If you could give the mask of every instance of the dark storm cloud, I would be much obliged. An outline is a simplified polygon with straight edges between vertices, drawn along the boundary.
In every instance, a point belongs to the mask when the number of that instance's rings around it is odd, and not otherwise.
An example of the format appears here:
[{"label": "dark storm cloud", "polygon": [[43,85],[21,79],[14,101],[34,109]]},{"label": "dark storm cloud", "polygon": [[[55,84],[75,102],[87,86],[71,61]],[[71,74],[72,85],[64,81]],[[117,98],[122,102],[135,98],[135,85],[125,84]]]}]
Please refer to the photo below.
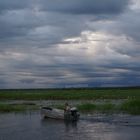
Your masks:
[{"label": "dark storm cloud", "polygon": [[117,14],[123,11],[124,9],[127,5],[129,1],[130,0],[68,0],[70,1],[62,0],[42,0],[40,1],[44,3],[44,5],[42,5],[42,9],[49,11],[53,11],[65,13],[74,14]]},{"label": "dark storm cloud", "polygon": [[[0,35],[0,39],[3,39],[19,37],[23,37],[22,41],[23,40],[32,40],[36,42],[34,43],[38,43],[38,40],[41,41],[40,45],[44,47],[43,42],[49,46],[51,44],[56,44],[60,42],[66,37],[79,36],[79,35],[83,29],[88,29],[86,25],[86,21],[93,19],[94,20],[101,20],[107,18],[108,15],[113,13],[116,14],[121,13],[126,7],[129,1],[130,0],[118,0],[120,1],[106,0],[101,2],[100,0],[87,0],[89,1],[81,0],[74,0],[70,1],[58,0],[53,1],[48,0],[44,0],[36,1],[26,0],[22,2],[19,0],[14,1],[10,1],[6,0],[7,1],[1,1],[0,0],[2,9],[4,9],[8,11],[8,12],[4,11],[0,17],[0,31],[1,29]],[[46,12],[42,13],[39,11],[34,11],[36,7],[38,7],[36,8],[42,7],[46,8]],[[94,18],[86,16],[75,16],[79,14],[83,14],[85,13],[87,15],[94,14],[95,16]],[[70,12],[77,14],[74,16],[72,15],[66,15],[67,11],[69,13],[72,13]],[[97,16],[100,12],[100,14],[104,14],[107,16]],[[58,13],[54,13],[55,10],[58,10]],[[55,33],[59,31],[59,35]],[[60,12],[64,11],[63,14]],[[42,33],[43,30],[43,35]],[[8,41],[7,39],[6,42]],[[46,40],[45,42],[43,41]]]},{"label": "dark storm cloud", "polygon": [[29,2],[31,2],[31,0],[22,0],[24,1],[18,0],[0,0],[0,13],[4,11],[10,10],[23,9],[28,7],[29,5],[30,7]]}]

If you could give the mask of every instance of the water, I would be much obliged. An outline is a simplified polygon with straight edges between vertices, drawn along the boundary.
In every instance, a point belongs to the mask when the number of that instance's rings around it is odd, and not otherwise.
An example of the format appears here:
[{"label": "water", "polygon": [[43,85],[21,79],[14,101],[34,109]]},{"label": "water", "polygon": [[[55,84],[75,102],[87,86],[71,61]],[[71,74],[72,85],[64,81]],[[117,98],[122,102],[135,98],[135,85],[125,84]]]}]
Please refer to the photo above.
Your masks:
[{"label": "water", "polygon": [[41,105],[46,106],[59,105],[63,105],[67,102],[71,105],[75,106],[76,105],[86,103],[100,104],[109,103],[116,104],[120,104],[125,100],[123,99],[116,100],[110,99],[111,100],[106,99],[102,100],[98,99],[99,100],[33,100],[35,101],[31,100],[32,101],[28,100],[29,101],[25,100],[6,100],[0,101],[0,103],[4,103],[5,105],[5,103],[10,104],[33,104],[43,106]]},{"label": "water", "polygon": [[107,116],[103,115],[95,115],[91,116],[91,115],[87,116],[85,115],[81,116],[81,119],[76,123],[71,123],[65,122],[61,120],[43,119],[41,117],[39,112],[33,112],[29,113],[18,113],[16,114],[12,113],[8,113],[0,114],[0,140],[54,140],[120,140],[118,139],[127,140],[138,140],[140,137],[140,116],[116,115],[111,115]]}]

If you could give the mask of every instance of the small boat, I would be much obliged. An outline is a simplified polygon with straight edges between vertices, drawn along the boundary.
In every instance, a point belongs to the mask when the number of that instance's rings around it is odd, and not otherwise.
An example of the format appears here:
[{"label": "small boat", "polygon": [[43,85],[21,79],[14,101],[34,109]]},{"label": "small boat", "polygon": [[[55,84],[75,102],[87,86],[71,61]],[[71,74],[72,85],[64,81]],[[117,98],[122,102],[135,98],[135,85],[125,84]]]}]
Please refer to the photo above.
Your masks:
[{"label": "small boat", "polygon": [[41,109],[41,113],[45,119],[46,118],[58,119],[72,121],[77,121],[79,119],[80,115],[76,107],[72,107],[69,111],[65,111],[61,109],[54,108],[48,107],[42,107]]}]

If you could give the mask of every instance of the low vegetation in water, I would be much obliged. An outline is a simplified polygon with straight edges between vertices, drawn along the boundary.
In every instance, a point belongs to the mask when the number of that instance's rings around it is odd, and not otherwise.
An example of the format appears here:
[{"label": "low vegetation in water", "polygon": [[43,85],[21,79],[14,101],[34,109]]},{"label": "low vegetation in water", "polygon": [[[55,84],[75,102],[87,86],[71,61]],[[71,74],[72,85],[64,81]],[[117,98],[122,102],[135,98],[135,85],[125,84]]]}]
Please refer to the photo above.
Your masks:
[{"label": "low vegetation in water", "polygon": [[125,101],[122,103],[118,105],[110,103],[98,104],[92,104],[88,103],[79,105],[77,107],[80,111],[85,112],[89,112],[104,113],[125,113],[137,115],[140,115],[140,100],[138,99],[134,99],[136,100],[129,100]]},{"label": "low vegetation in water", "polygon": [[89,104],[82,104],[77,106],[78,109],[83,112],[89,112],[104,113],[112,113],[116,110],[116,106],[115,105],[110,103],[98,104],[93,104],[87,103]]},{"label": "low vegetation in water", "polygon": [[89,112],[90,111],[94,111],[96,109],[96,105],[94,104],[88,103],[84,103],[86,104],[77,105],[77,108],[81,111],[85,111]]},{"label": "low vegetation in water", "polygon": [[34,105],[30,105],[20,104],[10,104],[0,103],[0,112],[21,112],[29,110],[33,110],[38,109],[38,107]]},{"label": "low vegetation in water", "polygon": [[[107,103],[99,104],[85,103],[79,104],[76,106],[80,112],[84,112],[84,113],[88,112],[97,113],[125,113],[137,115],[140,115],[140,100],[138,99],[133,99],[135,100],[130,99],[125,101],[120,104]],[[30,110],[39,110],[40,106],[33,104],[8,104],[0,103],[0,112],[18,112]],[[57,104],[59,105],[53,105],[50,107],[55,107],[57,108],[64,109],[64,107],[65,106]]]},{"label": "low vegetation in water", "polygon": [[139,115],[140,113],[140,100],[136,99],[135,100],[131,100],[125,101],[125,102],[121,104],[120,109],[121,110],[130,114]]},{"label": "low vegetation in water", "polygon": [[[103,88],[105,89],[99,88],[101,89],[37,89],[19,90],[0,90],[0,101],[9,100],[59,100],[96,100],[100,99],[101,104],[83,103],[77,105],[77,108],[81,111],[91,112],[112,113],[121,112],[133,114],[140,114],[140,88]],[[32,103],[20,104],[8,104],[0,103],[0,112],[23,111],[30,109],[29,110],[37,109],[40,108],[36,105]],[[112,102],[111,101],[112,99],[117,100],[124,99],[120,104],[116,104]],[[106,100],[106,99],[110,101],[111,102],[106,103],[102,102],[102,101]],[[63,108],[63,106],[61,105],[54,105],[59,108]]]}]

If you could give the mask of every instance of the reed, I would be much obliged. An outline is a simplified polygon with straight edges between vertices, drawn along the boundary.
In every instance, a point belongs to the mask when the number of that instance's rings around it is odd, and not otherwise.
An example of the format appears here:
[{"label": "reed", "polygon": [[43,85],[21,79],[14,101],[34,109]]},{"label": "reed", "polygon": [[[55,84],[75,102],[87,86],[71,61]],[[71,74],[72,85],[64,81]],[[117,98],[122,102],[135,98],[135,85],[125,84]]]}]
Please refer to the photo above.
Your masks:
[{"label": "reed", "polygon": [[140,88],[120,88],[122,89],[116,88],[111,88],[113,89],[107,88],[109,89],[41,89],[23,90],[22,89],[16,90],[0,90],[0,100],[88,100],[93,99],[91,100],[101,99],[99,100],[108,99],[135,99],[139,98],[140,100]]},{"label": "reed", "polygon": [[0,112],[21,112],[29,110],[33,110],[38,109],[38,106],[34,105],[30,105],[20,104],[8,104],[0,103]]},{"label": "reed", "polygon": [[136,100],[128,100],[121,104],[120,109],[121,110],[125,112],[130,114],[139,115],[140,113],[140,100],[138,99],[134,99]]}]

